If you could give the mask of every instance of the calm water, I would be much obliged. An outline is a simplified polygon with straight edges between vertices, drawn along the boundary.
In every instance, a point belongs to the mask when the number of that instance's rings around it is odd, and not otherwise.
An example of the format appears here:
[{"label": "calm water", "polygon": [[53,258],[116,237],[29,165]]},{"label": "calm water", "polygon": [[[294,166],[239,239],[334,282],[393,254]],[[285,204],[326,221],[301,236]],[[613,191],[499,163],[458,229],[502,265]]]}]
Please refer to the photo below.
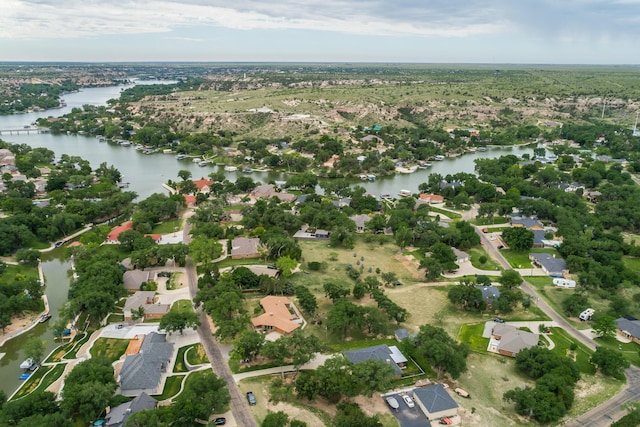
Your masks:
[{"label": "calm water", "polygon": [[[123,181],[130,183],[129,190],[134,191],[143,199],[154,193],[165,192],[160,185],[170,179],[177,180],[179,170],[190,170],[195,180],[221,168],[214,165],[201,167],[188,159],[177,161],[175,155],[158,153],[146,155],[130,147],[123,147],[109,143],[100,143],[93,137],[70,135],[32,134],[2,135],[3,140],[14,143],[23,143],[35,147],[45,147],[55,152],[57,157],[63,154],[79,156],[89,161],[94,168],[105,162],[116,167],[123,174]],[[66,300],[69,283],[69,263],[61,259],[62,249],[43,256],[43,268],[47,285],[46,291],[53,317],[49,322],[38,326],[27,333],[6,343],[0,350],[7,354],[0,361],[0,388],[10,395],[17,387],[22,370],[18,366],[25,359],[21,348],[29,338],[36,336],[48,342],[48,350],[54,349],[53,335],[47,326],[57,319],[58,309]],[[461,172],[473,173],[475,158],[491,158],[506,154],[532,154],[532,147],[509,147],[505,148],[491,148],[487,151],[470,154],[434,163],[431,169],[420,169],[412,174],[400,174],[370,182],[357,182],[376,195],[385,193],[396,195],[401,188],[416,192],[420,183],[427,181],[430,173],[438,173],[444,176]],[[107,100],[118,97],[121,90],[129,86],[117,87],[93,88],[65,95],[66,107],[42,112],[0,117],[0,129],[22,129],[40,117],[59,116],[85,104],[104,105]],[[271,172],[249,174],[255,181],[286,180],[286,174]],[[226,172],[228,179],[233,181],[242,174],[238,172]],[[159,82],[143,82],[147,84]]]}]

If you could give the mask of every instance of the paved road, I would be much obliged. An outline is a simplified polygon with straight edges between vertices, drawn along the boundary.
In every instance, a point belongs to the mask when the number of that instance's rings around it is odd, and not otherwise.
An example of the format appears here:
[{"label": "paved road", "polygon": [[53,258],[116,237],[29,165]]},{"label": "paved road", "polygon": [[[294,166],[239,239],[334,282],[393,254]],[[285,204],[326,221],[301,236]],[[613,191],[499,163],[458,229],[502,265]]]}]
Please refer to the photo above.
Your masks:
[{"label": "paved road", "polygon": [[[640,369],[632,366],[625,371],[627,383],[622,391],[607,401],[594,408],[576,419],[566,423],[564,427],[595,427],[606,426],[619,419],[627,413],[623,405],[628,402],[640,400]],[[597,347],[595,342],[580,332],[554,310],[544,299],[539,296],[531,285],[525,281],[522,286],[523,291],[531,296],[542,311],[573,337],[593,350]],[[479,228],[475,227],[477,232],[490,254],[502,265],[506,268],[511,268],[498,249],[493,246],[487,237]]]},{"label": "paved road", "polygon": [[[205,312],[199,309],[199,319],[201,324],[198,330],[199,337],[207,356],[211,363],[213,370],[218,376],[226,381],[231,398],[230,405],[231,411],[238,426],[245,427],[259,427],[251,412],[246,398],[239,389],[227,364],[224,358],[219,344],[212,334],[210,320]],[[196,268],[189,260],[186,269],[191,297],[194,299],[197,291],[197,277]],[[183,241],[188,244],[190,239],[189,232],[192,226],[185,221]]]}]

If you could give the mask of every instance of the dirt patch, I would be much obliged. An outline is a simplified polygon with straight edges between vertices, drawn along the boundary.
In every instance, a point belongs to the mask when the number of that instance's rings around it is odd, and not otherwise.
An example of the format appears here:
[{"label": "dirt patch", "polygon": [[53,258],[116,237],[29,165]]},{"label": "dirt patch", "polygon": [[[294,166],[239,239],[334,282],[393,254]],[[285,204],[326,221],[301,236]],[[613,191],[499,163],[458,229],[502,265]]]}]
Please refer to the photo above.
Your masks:
[{"label": "dirt patch", "polygon": [[361,396],[356,396],[355,398],[351,399],[358,404],[366,415],[371,416],[378,414],[385,414],[390,411],[380,395],[375,394],[371,397]]},{"label": "dirt patch", "polygon": [[323,421],[310,411],[284,402],[280,402],[276,404],[268,403],[267,406],[268,409],[274,412],[282,411],[288,415],[290,420],[295,419],[302,421],[306,423],[308,427],[324,427],[325,425]]},{"label": "dirt patch", "polygon": [[413,279],[417,280],[424,279],[424,274],[418,270],[419,262],[411,255],[394,255],[393,259],[401,263],[403,267],[407,270]]}]

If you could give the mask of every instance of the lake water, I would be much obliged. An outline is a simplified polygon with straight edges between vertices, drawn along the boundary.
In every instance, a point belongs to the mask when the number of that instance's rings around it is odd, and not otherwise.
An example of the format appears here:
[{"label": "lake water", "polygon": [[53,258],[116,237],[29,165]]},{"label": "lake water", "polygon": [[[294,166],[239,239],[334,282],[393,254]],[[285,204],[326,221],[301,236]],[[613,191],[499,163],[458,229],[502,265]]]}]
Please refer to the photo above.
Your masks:
[{"label": "lake water", "polygon": [[[22,143],[35,147],[45,147],[55,152],[57,157],[63,154],[79,156],[89,161],[94,169],[104,162],[115,167],[123,174],[123,181],[130,183],[128,190],[134,191],[143,199],[154,193],[165,192],[161,185],[170,179],[177,180],[179,170],[190,170],[195,180],[221,168],[214,165],[201,167],[187,159],[178,161],[173,154],[158,153],[146,155],[132,147],[123,147],[115,144],[98,142],[96,138],[87,136],[22,133],[17,135],[1,135],[3,140],[13,143]],[[62,259],[62,249],[43,255],[43,268],[47,285],[46,291],[53,317],[49,322],[38,326],[27,333],[6,343],[0,350],[6,354],[0,361],[0,388],[9,395],[17,388],[22,371],[18,366],[25,359],[21,348],[29,338],[36,336],[48,342],[49,351],[56,347],[48,324],[56,320],[58,310],[66,300],[69,284],[68,271],[71,265]],[[412,174],[398,174],[371,182],[354,181],[375,195],[386,194],[396,195],[400,189],[417,192],[419,184],[428,180],[429,173],[438,173],[444,176],[461,172],[474,173],[474,160],[478,158],[492,158],[507,154],[532,154],[532,146],[490,148],[485,152],[471,153],[437,162],[429,169],[420,169]],[[0,117],[0,129],[21,129],[42,117],[59,116],[70,112],[72,108],[86,105],[105,105],[107,100],[118,97],[121,90],[129,86],[118,87],[91,88],[64,95],[66,107],[47,111]],[[286,174],[270,172],[249,174],[255,181],[286,180]],[[224,172],[232,182],[243,173],[237,172]],[[148,81],[142,84],[163,83],[168,82]]]}]

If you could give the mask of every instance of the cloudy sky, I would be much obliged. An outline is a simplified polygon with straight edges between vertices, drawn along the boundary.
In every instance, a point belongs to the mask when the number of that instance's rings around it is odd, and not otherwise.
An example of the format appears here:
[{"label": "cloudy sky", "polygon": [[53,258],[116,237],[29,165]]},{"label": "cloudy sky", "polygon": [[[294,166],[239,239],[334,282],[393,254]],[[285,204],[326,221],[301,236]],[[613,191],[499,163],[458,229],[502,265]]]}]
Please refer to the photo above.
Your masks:
[{"label": "cloudy sky", "polygon": [[118,0],[0,0],[0,61],[295,61],[529,63],[640,64],[640,0]]}]

